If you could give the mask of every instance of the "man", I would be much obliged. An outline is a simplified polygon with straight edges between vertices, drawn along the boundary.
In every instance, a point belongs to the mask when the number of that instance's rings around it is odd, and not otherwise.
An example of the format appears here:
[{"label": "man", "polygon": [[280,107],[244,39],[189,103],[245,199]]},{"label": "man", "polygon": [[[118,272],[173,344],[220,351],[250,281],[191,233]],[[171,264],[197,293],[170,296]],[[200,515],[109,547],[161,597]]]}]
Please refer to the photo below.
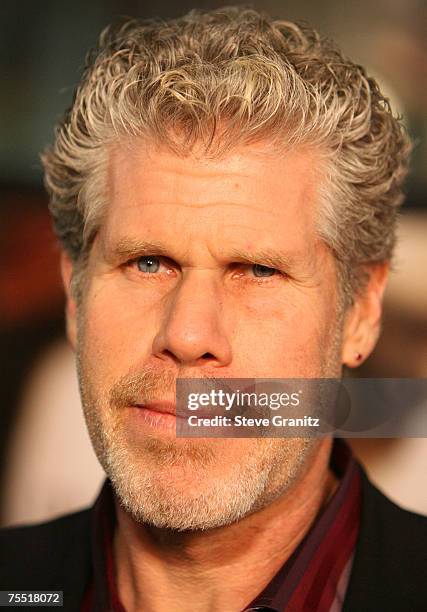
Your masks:
[{"label": "man", "polygon": [[310,28],[274,21],[251,10],[233,8],[188,15],[172,22],[131,22],[102,34],[99,51],[89,62],[71,108],[58,129],[55,143],[43,156],[54,221],[63,249],[62,270],[67,299],[67,333],[76,354],[83,407],[94,448],[108,478],[94,508],[43,525],[9,530],[2,535],[3,589],[62,590],[67,610],[181,611],[304,610],[425,610],[425,519],[398,509],[371,486],[343,443],[333,445],[331,439],[278,438],[188,439],[175,437],[175,383],[177,378],[320,378],[341,376],[343,366],[356,367],[371,353],[379,334],[382,297],[393,247],[396,213],[402,201],[401,186],[407,167],[409,143],[374,81]]}]

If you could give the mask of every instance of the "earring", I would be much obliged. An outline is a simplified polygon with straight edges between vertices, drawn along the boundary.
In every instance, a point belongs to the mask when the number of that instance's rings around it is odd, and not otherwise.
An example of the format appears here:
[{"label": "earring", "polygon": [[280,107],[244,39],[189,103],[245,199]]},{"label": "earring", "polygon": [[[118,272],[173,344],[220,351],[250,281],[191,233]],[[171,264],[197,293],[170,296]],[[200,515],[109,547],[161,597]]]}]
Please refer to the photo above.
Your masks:
[{"label": "earring", "polygon": [[362,354],[358,352],[356,352],[355,355],[355,360],[358,362],[360,362],[362,358]]}]

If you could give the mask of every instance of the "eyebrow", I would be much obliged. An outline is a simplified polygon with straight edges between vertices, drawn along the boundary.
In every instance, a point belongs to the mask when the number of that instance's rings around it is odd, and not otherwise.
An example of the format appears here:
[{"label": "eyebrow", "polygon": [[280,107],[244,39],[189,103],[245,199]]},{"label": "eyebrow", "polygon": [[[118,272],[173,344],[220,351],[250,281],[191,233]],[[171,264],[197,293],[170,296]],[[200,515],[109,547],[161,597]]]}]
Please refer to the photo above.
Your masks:
[{"label": "eyebrow", "polygon": [[[103,255],[106,260],[114,263],[138,258],[147,255],[157,255],[172,258],[170,250],[166,248],[163,244],[157,241],[150,241],[128,238],[121,238],[112,246],[105,244],[103,248]],[[305,258],[301,254],[291,253],[284,253],[272,250],[260,250],[256,251],[234,248],[226,256],[234,262],[244,263],[257,264],[273,268],[289,270],[303,265]]]},{"label": "eyebrow", "polygon": [[242,263],[249,263],[262,265],[273,268],[289,270],[302,265],[305,259],[302,255],[294,253],[286,253],[270,250],[249,251],[240,249],[233,249],[230,254],[234,261]]},{"label": "eyebrow", "polygon": [[155,255],[170,256],[170,252],[159,242],[155,241],[142,241],[138,239],[127,238],[123,238],[113,245],[104,244],[102,249],[105,260],[116,262],[132,259],[146,255]]}]

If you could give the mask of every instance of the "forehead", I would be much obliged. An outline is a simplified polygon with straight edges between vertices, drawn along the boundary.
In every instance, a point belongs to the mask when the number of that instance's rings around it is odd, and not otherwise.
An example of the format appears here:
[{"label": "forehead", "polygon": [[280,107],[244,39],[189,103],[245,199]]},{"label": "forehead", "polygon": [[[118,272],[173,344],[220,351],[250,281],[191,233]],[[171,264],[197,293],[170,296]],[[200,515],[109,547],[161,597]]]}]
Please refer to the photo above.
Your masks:
[{"label": "forehead", "polygon": [[193,156],[180,157],[169,150],[144,143],[134,143],[126,146],[116,146],[111,152],[108,181],[108,203],[103,228],[104,238],[109,242],[131,238],[170,241],[188,246],[203,239],[233,248],[247,247],[255,243],[259,251],[275,243],[287,245],[288,250],[310,249],[317,242],[315,225],[319,203],[319,188],[321,180],[321,157],[314,150],[304,149],[278,153],[261,145],[242,147],[219,159],[209,159]]}]

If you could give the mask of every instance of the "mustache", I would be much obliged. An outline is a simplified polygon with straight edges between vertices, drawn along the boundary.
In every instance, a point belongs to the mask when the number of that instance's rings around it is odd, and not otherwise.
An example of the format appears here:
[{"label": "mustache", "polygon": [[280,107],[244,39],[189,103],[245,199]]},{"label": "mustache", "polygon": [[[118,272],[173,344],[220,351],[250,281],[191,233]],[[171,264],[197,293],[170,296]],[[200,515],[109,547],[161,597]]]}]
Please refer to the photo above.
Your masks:
[{"label": "mustache", "polygon": [[[123,407],[131,405],[143,404],[152,401],[168,399],[172,396],[175,398],[177,378],[198,379],[206,382],[206,389],[210,389],[216,378],[210,375],[198,373],[191,376],[184,376],[182,372],[178,372],[176,369],[166,368],[161,369],[150,366],[144,368],[140,371],[136,373],[129,373],[120,378],[112,387],[109,394],[110,398],[110,404],[119,407]],[[200,383],[204,386],[204,382]]]}]

